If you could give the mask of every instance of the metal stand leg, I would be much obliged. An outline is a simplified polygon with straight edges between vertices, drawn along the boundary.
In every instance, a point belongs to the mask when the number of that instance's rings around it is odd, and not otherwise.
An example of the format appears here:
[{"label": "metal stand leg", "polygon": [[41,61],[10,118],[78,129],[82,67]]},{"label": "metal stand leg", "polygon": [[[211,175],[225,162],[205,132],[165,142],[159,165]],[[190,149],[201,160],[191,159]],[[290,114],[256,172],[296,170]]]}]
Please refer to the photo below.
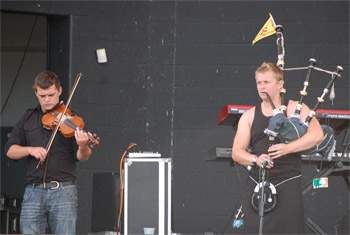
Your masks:
[{"label": "metal stand leg", "polygon": [[261,178],[261,185],[262,185],[260,198],[259,213],[260,218],[259,227],[259,235],[262,235],[263,233],[263,225],[264,207],[264,202],[265,200],[264,195],[265,181],[265,170],[266,169],[262,168],[261,173],[262,177]]}]

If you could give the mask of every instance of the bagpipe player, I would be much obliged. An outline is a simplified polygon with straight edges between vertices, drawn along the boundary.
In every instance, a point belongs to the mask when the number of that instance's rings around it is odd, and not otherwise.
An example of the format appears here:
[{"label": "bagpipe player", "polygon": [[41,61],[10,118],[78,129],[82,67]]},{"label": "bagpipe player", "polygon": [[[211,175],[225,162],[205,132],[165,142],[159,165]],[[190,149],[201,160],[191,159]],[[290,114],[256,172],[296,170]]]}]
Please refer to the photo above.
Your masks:
[{"label": "bagpipe player", "polygon": [[[268,234],[305,234],[304,208],[301,187],[301,155],[297,153],[311,148],[322,142],[323,136],[323,132],[318,120],[314,117],[311,121],[306,133],[298,139],[288,143],[282,143],[276,138],[272,141],[263,131],[268,127],[270,118],[273,116],[273,109],[268,99],[267,94],[271,97],[273,103],[278,109],[283,103],[287,104],[286,111],[287,116],[289,119],[295,110],[298,102],[291,100],[283,102],[280,93],[284,83],[282,70],[276,64],[264,62],[255,72],[255,77],[258,94],[262,101],[261,103],[243,113],[239,121],[237,131],[233,142],[232,155],[233,160],[237,163],[244,166],[251,166],[248,179],[241,194],[241,198],[237,207],[230,233],[245,234],[257,234],[259,230],[259,216],[258,209],[256,205],[256,190],[259,180],[259,172],[263,166],[266,170],[266,182],[271,183],[266,190],[266,200],[263,227],[263,233]],[[305,120],[311,109],[302,103],[301,121]]]}]

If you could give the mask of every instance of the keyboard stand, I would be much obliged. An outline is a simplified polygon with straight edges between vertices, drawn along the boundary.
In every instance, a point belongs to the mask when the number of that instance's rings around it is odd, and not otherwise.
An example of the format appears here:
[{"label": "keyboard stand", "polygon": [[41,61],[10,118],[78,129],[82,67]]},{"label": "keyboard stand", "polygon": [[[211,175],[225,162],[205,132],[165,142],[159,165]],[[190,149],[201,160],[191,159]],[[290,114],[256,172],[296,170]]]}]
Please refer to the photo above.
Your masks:
[{"label": "keyboard stand", "polygon": [[[344,166],[342,160],[346,152],[348,151],[350,144],[349,138],[350,128],[348,128],[347,131],[346,135],[344,137],[342,147],[343,145],[343,150],[342,155],[337,162],[332,162],[331,164],[327,166],[329,167],[323,169],[308,181],[304,184],[302,194],[303,198],[313,187],[313,179],[318,178],[326,177],[332,174],[333,173],[340,172],[344,172],[343,176],[345,181],[346,181],[348,189],[350,188],[349,181],[350,183],[350,177],[348,174],[346,177],[346,173],[349,173],[350,169],[350,166]],[[312,219],[305,214],[305,221],[307,226],[316,234],[326,234]]]}]

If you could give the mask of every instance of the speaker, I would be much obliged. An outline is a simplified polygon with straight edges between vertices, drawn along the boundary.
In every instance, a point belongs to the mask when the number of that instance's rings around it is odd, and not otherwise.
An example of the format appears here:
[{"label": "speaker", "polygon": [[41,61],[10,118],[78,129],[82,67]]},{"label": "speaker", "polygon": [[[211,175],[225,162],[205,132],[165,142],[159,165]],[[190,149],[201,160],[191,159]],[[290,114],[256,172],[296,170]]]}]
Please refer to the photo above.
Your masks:
[{"label": "speaker", "polygon": [[155,228],[155,234],[171,234],[171,158],[126,158],[124,162],[124,217],[124,235],[143,234],[144,232],[144,228]]},{"label": "speaker", "polygon": [[[111,172],[109,173],[94,173],[93,176],[92,208],[91,224],[91,228],[92,232],[111,231],[116,231],[117,227],[120,205],[120,179],[119,172]],[[123,214],[121,216],[121,220],[119,224],[120,232],[122,232]]]}]

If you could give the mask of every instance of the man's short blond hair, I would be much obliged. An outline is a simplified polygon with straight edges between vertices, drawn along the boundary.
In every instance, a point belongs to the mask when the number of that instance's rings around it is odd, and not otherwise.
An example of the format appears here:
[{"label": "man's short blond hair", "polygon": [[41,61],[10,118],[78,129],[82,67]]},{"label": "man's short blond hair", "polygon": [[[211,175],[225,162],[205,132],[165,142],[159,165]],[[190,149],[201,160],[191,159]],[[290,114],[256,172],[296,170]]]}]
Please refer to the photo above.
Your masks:
[{"label": "man's short blond hair", "polygon": [[259,73],[272,72],[273,76],[277,81],[277,82],[282,80],[283,82],[283,73],[281,69],[276,64],[272,63],[270,63],[264,62],[260,67],[259,66],[255,72],[255,76]]}]

